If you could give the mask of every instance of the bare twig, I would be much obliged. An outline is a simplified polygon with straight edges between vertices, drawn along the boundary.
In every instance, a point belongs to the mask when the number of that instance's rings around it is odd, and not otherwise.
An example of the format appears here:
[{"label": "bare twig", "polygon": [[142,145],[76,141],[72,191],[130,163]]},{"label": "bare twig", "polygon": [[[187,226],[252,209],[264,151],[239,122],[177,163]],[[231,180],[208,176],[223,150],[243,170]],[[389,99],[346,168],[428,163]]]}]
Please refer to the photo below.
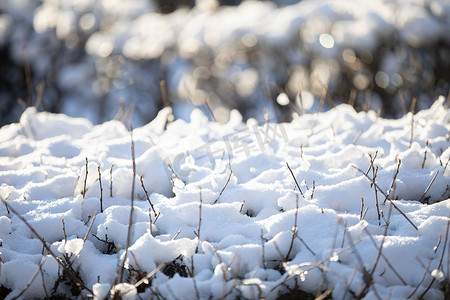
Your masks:
[{"label": "bare twig", "polygon": [[360,220],[364,219],[363,218],[364,204],[364,200],[362,196],[361,199],[361,207],[360,216]]},{"label": "bare twig", "polygon": [[389,267],[393,272],[399,279],[404,285],[408,285],[407,284],[403,278],[401,276],[396,270],[385,255],[380,251],[373,237],[369,231],[368,232],[367,228],[364,228],[365,233],[368,235],[371,241],[375,247],[379,252],[381,256],[385,261]]},{"label": "bare twig", "polygon": [[172,240],[172,241],[176,239],[180,233],[182,229],[181,227],[180,227],[176,234],[175,234],[171,240]]},{"label": "bare twig", "polygon": [[[12,298],[12,300],[20,299],[21,297],[28,289],[34,281],[39,273],[41,272],[42,268],[42,266],[45,262],[48,256],[44,256],[39,265],[36,271],[33,275],[32,277],[19,294]],[[44,282],[44,280],[42,277],[42,281]],[[46,294],[47,293],[45,289],[44,288]]]},{"label": "bare twig", "polygon": [[[449,236],[450,222],[450,213],[449,215],[446,228],[445,238],[444,242],[441,256],[437,267],[436,270],[440,271],[438,270],[441,268],[444,256],[446,254],[447,244]],[[430,283],[423,293],[419,296],[419,299],[423,299],[425,295],[429,290],[432,286],[436,280],[436,278],[434,275]],[[447,255],[448,257],[448,252]]]},{"label": "bare twig", "polygon": [[110,196],[112,199],[113,195],[112,189],[113,185],[113,179],[112,175],[114,164],[112,164],[110,168]]},{"label": "bare twig", "polygon": [[292,176],[299,191],[303,198],[304,198],[304,195],[301,189],[293,172],[288,163],[286,161],[286,164]]},{"label": "bare twig", "polygon": [[346,289],[343,297],[342,298],[342,299],[346,299],[346,297],[348,293],[350,290],[350,285],[352,284],[354,277],[356,274],[357,270],[357,266],[355,265],[353,269],[352,275],[350,277],[347,283],[346,284]]},{"label": "bare twig", "polygon": [[37,87],[36,89],[37,93],[37,97],[36,104],[35,106],[38,111],[40,105],[42,105],[43,112],[44,111],[46,111],[46,107],[44,102],[43,101],[43,95],[45,88],[45,82],[41,82]]},{"label": "bare twig", "polygon": [[439,172],[439,170],[437,170],[431,181],[428,186],[424,192],[422,196],[419,200],[419,202],[423,202],[422,201],[424,198],[426,194],[429,190],[431,187],[431,186],[434,182]]},{"label": "bare twig", "polygon": [[149,273],[143,278],[134,284],[135,289],[136,288],[147,281],[153,276],[166,265],[163,263],[162,263],[156,267],[153,271]]},{"label": "bare twig", "polygon": [[230,156],[228,156],[229,160],[229,166],[230,172],[226,182],[224,186],[219,194],[218,198],[214,201],[214,204],[216,204],[220,198],[220,197],[226,188],[228,184],[230,181],[231,177],[233,173],[233,171],[231,167],[231,161]]},{"label": "bare twig", "polygon": [[84,199],[85,198],[86,192],[86,188],[88,173],[88,159],[86,156],[85,161],[86,161],[85,164],[85,176],[83,189],[82,193]]},{"label": "bare twig", "polygon": [[410,149],[411,147],[414,135],[414,111],[416,102],[416,98],[413,98],[410,109],[411,117],[411,131],[409,147]]},{"label": "bare twig", "polygon": [[200,241],[200,234],[202,217],[202,201],[203,203],[202,196],[202,189],[200,185],[199,187],[200,200],[199,205],[199,215],[198,228],[196,233],[197,239],[198,240],[196,248],[195,253],[199,253],[198,252]]},{"label": "bare twig", "polygon": [[261,226],[260,241],[261,239],[262,253],[262,262],[264,270],[266,269],[265,258],[265,253],[264,246],[265,240],[263,236],[263,229]]},{"label": "bare twig", "polygon": [[[128,228],[127,232],[127,236],[124,254],[124,256],[120,270],[120,274],[118,278],[121,283],[123,279],[123,272],[125,268],[125,265],[127,258],[128,251],[131,243],[132,229],[133,220],[134,206],[134,196],[135,184],[136,170],[135,153],[133,135],[133,129],[131,121],[130,124],[130,128],[131,148],[131,152],[133,171],[132,185],[131,194],[131,203]],[[117,283],[116,281],[115,284]]]},{"label": "bare twig", "polygon": [[387,220],[381,243],[378,249],[377,257],[376,258],[370,274],[370,275],[373,279],[373,276],[374,274],[380,258],[382,254],[382,251],[387,234],[388,229],[389,225],[389,222],[392,210],[392,206],[389,207],[389,208]]},{"label": "bare twig", "polygon": [[64,239],[65,243],[67,243],[67,236],[65,227],[65,223],[64,218],[60,219],[62,220],[62,225],[63,229]]},{"label": "bare twig", "polygon": [[362,129],[360,129],[357,135],[354,139],[352,143],[354,146],[363,132]]},{"label": "bare twig", "polygon": [[[401,211],[395,204],[392,200],[388,198],[385,192],[375,183],[374,184],[375,186],[381,194],[385,196],[390,202],[393,206],[413,227],[417,230],[418,230],[417,226],[406,216],[406,214]],[[357,166],[353,165],[353,167],[363,174],[368,180],[372,181],[371,178],[360,169]]]},{"label": "bare twig", "polygon": [[311,249],[303,239],[299,236],[298,231],[295,235],[297,239],[299,239],[311,254],[315,256],[316,255],[314,251],[312,250]]},{"label": "bare twig", "polygon": [[99,178],[100,194],[100,210],[102,214],[103,212],[103,200],[102,196],[103,190],[102,185],[101,174],[100,165],[98,165],[98,174]]},{"label": "bare twig", "polygon": [[383,204],[385,204],[387,200],[390,196],[390,195],[394,188],[397,175],[399,174],[399,170],[401,165],[401,159],[398,159],[398,163],[396,171],[395,171],[391,185],[387,193],[386,194],[385,198],[383,202]]},{"label": "bare twig", "polygon": [[156,217],[157,213],[149,197],[149,195],[145,187],[143,180],[143,175],[141,175],[140,178],[141,185],[144,191],[146,198],[149,203],[151,208],[153,211]]},{"label": "bare twig", "polygon": [[240,207],[239,213],[241,213],[243,209],[245,203],[245,199],[243,199],[243,200]]},{"label": "bare twig", "polygon": [[424,169],[425,164],[427,155],[428,147],[429,143],[428,138],[426,141],[426,145],[424,155],[424,157],[421,168]]},{"label": "bare twig", "polygon": [[210,113],[214,122],[216,122],[217,121],[215,117],[214,113],[211,106],[209,102],[209,100],[207,97],[205,100],[205,105]]},{"label": "bare twig", "polygon": [[298,217],[298,211],[299,207],[298,198],[298,194],[296,194],[296,206],[294,218],[294,224],[291,241],[289,248],[289,249],[286,255],[286,259],[289,259],[290,254],[292,250],[294,243],[295,237],[298,231],[297,223]]},{"label": "bare twig", "polygon": [[[66,274],[69,278],[80,290],[84,289],[93,294],[93,291],[87,287],[74,269],[68,264],[59,257],[55,255],[43,237],[38,234],[36,230],[32,227],[26,219],[17,212],[14,208],[10,206],[10,211],[20,219],[27,227],[33,234],[34,236],[40,240],[42,244],[44,249],[55,259],[60,267],[62,267]],[[0,199],[3,203],[6,200]]]},{"label": "bare twig", "polygon": [[[433,261],[430,259],[427,266],[426,267],[422,276],[421,279],[418,284],[413,291],[407,298],[409,299],[416,293],[420,286],[423,282],[425,279],[431,265],[431,261]],[[418,259],[417,255],[416,258],[417,259]],[[420,263],[420,260],[419,261]]]},{"label": "bare twig", "polygon": [[[334,256],[335,256],[335,248],[337,236],[341,221],[343,220],[339,217],[337,221],[335,234],[334,235],[333,241],[330,247],[330,251],[329,256],[330,258]],[[322,293],[322,289],[325,282],[327,272],[323,272],[322,277],[320,282],[319,287],[316,293],[316,297],[319,297]],[[330,259],[326,261],[327,265],[326,264],[326,269],[328,269],[331,260]]]},{"label": "bare twig", "polygon": [[167,91],[166,82],[165,80],[162,80],[159,82],[161,94],[163,105],[165,107],[170,106],[168,99],[168,95]]}]

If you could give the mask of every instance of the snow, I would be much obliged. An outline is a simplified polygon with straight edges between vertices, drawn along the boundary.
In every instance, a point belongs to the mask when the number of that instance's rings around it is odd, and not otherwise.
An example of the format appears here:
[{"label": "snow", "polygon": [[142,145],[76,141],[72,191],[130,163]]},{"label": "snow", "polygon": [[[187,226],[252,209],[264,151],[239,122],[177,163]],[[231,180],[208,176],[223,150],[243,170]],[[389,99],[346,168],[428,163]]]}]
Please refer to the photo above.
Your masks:
[{"label": "snow", "polygon": [[[168,299],[226,298],[275,299],[295,288],[314,294],[329,289],[334,299],[349,299],[361,295],[363,299],[383,298],[404,299],[411,295],[414,300],[426,292],[425,299],[444,299],[443,287],[449,279],[448,261],[449,257],[450,187],[449,149],[450,115],[443,96],[428,109],[396,119],[382,119],[372,111],[356,113],[349,105],[340,105],[329,111],[297,115],[288,123],[258,122],[251,118],[246,123],[237,111],[232,111],[229,121],[224,124],[213,122],[198,109],[193,110],[188,121],[173,118],[171,108],[166,108],[150,123],[131,131],[122,122],[111,121],[96,125],[85,119],[27,109],[18,122],[0,128],[0,196],[3,202],[0,208],[0,285],[12,290],[7,297],[42,298],[53,293],[74,297],[71,279],[61,269],[69,263],[85,287],[78,296],[99,299],[119,293],[123,299],[147,298],[156,294]],[[121,281],[115,274],[126,256]],[[133,173],[131,145],[133,140],[136,177]],[[283,93],[278,102],[287,103],[291,100]],[[367,285],[367,276],[371,275],[374,283]],[[134,204],[130,227],[131,203]]]},{"label": "snow", "polygon": [[[124,99],[124,107],[134,106],[133,123],[140,126],[151,120],[161,107],[160,81],[165,79],[168,98],[174,108],[173,115],[187,119],[184,112],[189,99],[197,105],[203,104],[207,97],[220,122],[225,121],[233,108],[239,107],[245,118],[259,116],[262,108],[272,106],[267,97],[265,83],[278,85],[270,88],[273,93],[285,93],[291,100],[299,93],[306,93],[316,99],[320,98],[331,70],[329,93],[336,102],[345,101],[352,89],[361,90],[356,96],[356,106],[366,105],[375,110],[381,107],[388,116],[400,116],[401,110],[397,96],[400,91],[406,100],[416,97],[421,108],[428,108],[436,96],[448,91],[448,83],[442,73],[447,65],[450,19],[450,6],[446,0],[415,0],[331,1],[327,0],[257,1],[247,0],[236,6],[220,6],[217,0],[197,0],[193,9],[180,9],[168,14],[159,13],[156,0],[114,1],[45,0],[41,1],[21,0],[17,1],[3,1],[0,5],[0,46],[8,55],[4,63],[16,67],[3,79],[13,85],[23,84],[23,63],[26,56],[33,74],[33,87],[45,81],[44,101],[50,110],[90,119],[95,124],[112,119],[117,111],[118,104]],[[9,90],[1,94],[8,103],[15,103],[19,96],[26,100],[27,94]],[[9,122],[16,122],[21,108],[17,105],[4,113]],[[21,48],[25,43],[27,51],[25,56]],[[376,85],[370,84],[377,75]],[[282,107],[287,99],[280,99]]]}]

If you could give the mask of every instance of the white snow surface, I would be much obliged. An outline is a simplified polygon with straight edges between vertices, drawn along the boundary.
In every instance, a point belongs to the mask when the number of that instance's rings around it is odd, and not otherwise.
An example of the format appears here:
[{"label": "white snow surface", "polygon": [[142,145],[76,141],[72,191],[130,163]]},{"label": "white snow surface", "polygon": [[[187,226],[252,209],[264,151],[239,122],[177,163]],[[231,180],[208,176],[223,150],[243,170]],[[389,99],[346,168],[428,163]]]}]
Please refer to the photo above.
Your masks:
[{"label": "white snow surface", "polygon": [[[26,109],[19,122],[0,128],[0,233],[1,245],[0,284],[13,291],[6,297],[41,298],[50,295],[62,271],[57,260],[70,262],[86,287],[78,297],[95,296],[96,300],[119,292],[125,300],[158,295],[167,299],[216,299],[220,298],[275,299],[295,288],[314,294],[330,290],[334,299],[352,299],[360,294],[365,299],[417,299],[424,294],[424,299],[444,299],[443,286],[449,279],[448,231],[450,208],[450,135],[450,113],[442,96],[428,109],[393,120],[379,118],[373,111],[356,113],[349,105],[340,105],[330,111],[296,116],[291,123],[276,124],[269,121],[259,125],[253,118],[244,123],[238,112],[233,111],[227,124],[212,123],[199,109],[193,111],[189,122],[180,119],[171,122],[171,108],[163,109],[152,122],[131,131],[117,120],[93,126],[89,120]],[[67,280],[60,280],[55,293],[73,297]],[[122,281],[116,279],[116,270],[126,256]],[[131,203],[134,203],[128,249],[126,253]],[[159,267],[149,279],[136,288],[136,282]],[[132,148],[134,150],[136,175],[133,182]],[[140,175],[149,196],[148,201],[140,180]],[[365,288],[369,274],[374,283]],[[49,248],[44,249],[41,237]],[[375,186],[371,181],[375,172]]]}]

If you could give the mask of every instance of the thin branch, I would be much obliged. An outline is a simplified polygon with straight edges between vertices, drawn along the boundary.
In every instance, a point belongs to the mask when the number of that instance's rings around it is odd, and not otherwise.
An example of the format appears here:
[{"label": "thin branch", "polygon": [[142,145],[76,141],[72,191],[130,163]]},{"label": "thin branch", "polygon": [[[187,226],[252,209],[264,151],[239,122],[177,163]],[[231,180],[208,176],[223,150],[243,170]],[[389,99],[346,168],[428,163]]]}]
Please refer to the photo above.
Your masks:
[{"label": "thin branch", "polygon": [[421,278],[421,279],[418,284],[413,291],[407,298],[409,299],[416,293],[420,286],[423,282],[425,280],[426,276],[428,273],[431,263],[432,260],[430,259]]},{"label": "thin branch", "polygon": [[[447,223],[445,237],[442,253],[437,267],[436,270],[440,271],[438,270],[441,268],[444,256],[446,253],[446,249],[449,236],[450,222],[450,213],[449,215],[448,221]],[[434,275],[430,283],[426,289],[419,297],[419,299],[423,299],[425,295],[429,290],[432,286],[436,280],[436,278]]]},{"label": "thin branch", "polygon": [[[333,241],[330,247],[330,252],[329,256],[330,258],[334,256],[335,256],[335,247],[338,233],[339,229],[342,219],[339,217],[337,221],[336,228]],[[326,275],[328,273],[324,272],[323,273],[319,287],[316,293],[316,297],[319,297],[321,294],[324,283],[325,285]],[[326,269],[328,269],[331,261],[330,259],[325,262],[327,262]]]},{"label": "thin branch", "polygon": [[[418,230],[417,226],[398,208],[392,200],[388,198],[385,192],[375,183],[374,184],[375,186],[379,191],[382,194],[388,199],[393,206],[413,227],[417,230]],[[353,165],[353,168],[357,169],[360,172],[369,180],[372,181],[371,178],[360,169],[357,166]]]},{"label": "thin branch", "polygon": [[160,265],[151,272],[149,273],[143,278],[137,282],[135,283],[134,287],[136,288],[147,281],[153,276],[166,265],[163,263],[160,264]]},{"label": "thin branch", "polygon": [[86,195],[86,188],[88,173],[88,159],[86,156],[85,161],[86,161],[85,164],[85,176],[83,189],[82,193],[84,199]]},{"label": "thin branch", "polygon": [[218,198],[214,201],[214,203],[215,205],[218,201],[220,197],[226,188],[228,184],[230,181],[231,177],[233,173],[233,171],[231,167],[231,161],[230,156],[228,156],[229,160],[229,166],[230,172],[227,180],[224,186],[219,194]]},{"label": "thin branch", "polygon": [[265,254],[264,245],[265,240],[263,236],[263,229],[261,226],[260,241],[261,239],[262,253],[262,262],[264,270],[266,270],[265,258]]},{"label": "thin branch", "polygon": [[292,176],[299,191],[303,198],[304,198],[304,195],[301,189],[293,172],[288,163],[286,161],[286,164]]},{"label": "thin branch", "polygon": [[423,202],[422,201],[424,198],[426,194],[429,190],[431,187],[431,186],[434,182],[439,172],[439,170],[437,170],[431,181],[426,189],[423,194],[419,201],[419,202]]},{"label": "thin branch", "polygon": [[127,236],[125,248],[123,261],[120,269],[119,282],[122,282],[123,278],[123,275],[127,258],[128,252],[131,242],[133,218],[134,206],[134,196],[135,184],[136,170],[135,153],[133,135],[133,129],[131,121],[130,123],[130,128],[131,148],[131,152],[133,172],[132,184],[131,195],[130,211],[128,228],[127,232]]},{"label": "thin branch", "polygon": [[[93,291],[87,287],[79,276],[71,266],[66,264],[61,258],[55,255],[42,236],[40,236],[37,232],[29,223],[26,219],[17,212],[14,208],[10,206],[9,208],[11,212],[19,218],[27,227],[33,234],[37,238],[41,241],[44,249],[57,261],[58,265],[62,267],[65,272],[70,279],[80,290],[84,289],[93,294]],[[0,200],[5,203],[5,200],[1,199]]]},{"label": "thin branch", "polygon": [[315,256],[317,254],[312,250],[311,249],[303,239],[299,236],[298,231],[295,235],[297,239],[299,239],[304,245],[311,254]]},{"label": "thin branch", "polygon": [[157,213],[149,197],[149,195],[145,187],[143,180],[143,175],[141,175],[140,178],[141,185],[144,191],[146,198],[149,203],[151,208],[153,211],[156,217]]},{"label": "thin branch", "polygon": [[103,212],[103,200],[102,196],[103,190],[102,185],[101,174],[100,165],[97,166],[98,170],[99,181],[100,191],[100,210],[102,214]]},{"label": "thin branch", "polygon": [[360,129],[357,135],[354,139],[352,143],[352,145],[355,145],[359,138],[363,132],[362,129]]},{"label": "thin branch", "polygon": [[196,248],[195,253],[199,253],[198,252],[200,241],[200,234],[201,226],[202,216],[201,218],[202,212],[202,201],[203,203],[202,196],[202,189],[200,185],[199,187],[200,200],[199,207],[199,215],[198,228],[196,234],[198,241]]},{"label": "thin branch", "polygon": [[427,156],[428,147],[429,143],[428,138],[426,141],[426,145],[424,155],[424,157],[421,168],[424,169]]},{"label": "thin branch", "polygon": [[113,195],[112,189],[113,187],[113,179],[112,175],[114,164],[112,164],[110,168],[110,196],[112,199]]},{"label": "thin branch", "polygon": [[289,249],[286,255],[286,259],[289,259],[290,254],[292,250],[294,243],[296,233],[297,235],[298,229],[297,225],[298,215],[299,204],[298,201],[298,194],[296,194],[296,206],[294,218],[294,224],[291,241],[289,248]]},{"label": "thin branch", "polygon": [[63,230],[64,238],[65,243],[67,243],[67,236],[65,226],[65,222],[64,218],[60,219],[62,220],[62,226]]},{"label": "thin branch", "polygon": [[391,185],[387,193],[386,194],[385,198],[383,202],[383,204],[385,204],[387,200],[390,196],[391,192],[392,192],[395,185],[395,183],[398,173],[399,175],[399,171],[401,164],[401,159],[398,159],[398,163],[396,171],[395,171]]},{"label": "thin branch", "polygon": [[379,250],[381,256],[385,261],[389,267],[393,272],[405,286],[406,285],[408,284],[406,282],[396,270],[385,255],[380,251],[376,243],[376,242],[371,234],[367,229],[368,228],[364,228],[365,233],[368,235],[371,241],[375,247],[378,252]]},{"label": "thin branch", "polygon": [[[44,256],[39,265],[36,271],[33,275],[32,277],[19,294],[12,298],[12,300],[15,300],[21,298],[21,297],[28,289],[34,281],[39,273],[41,272],[42,268],[42,266],[45,262],[48,256]],[[43,281],[43,278],[42,279]]]}]

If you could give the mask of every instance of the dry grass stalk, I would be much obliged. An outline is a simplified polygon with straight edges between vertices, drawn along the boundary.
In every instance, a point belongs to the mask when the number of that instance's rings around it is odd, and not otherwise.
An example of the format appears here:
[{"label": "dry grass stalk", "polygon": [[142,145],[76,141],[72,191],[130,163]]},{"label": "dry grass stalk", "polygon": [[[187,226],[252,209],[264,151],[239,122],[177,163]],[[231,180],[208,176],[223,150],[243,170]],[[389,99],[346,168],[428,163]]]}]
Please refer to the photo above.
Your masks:
[{"label": "dry grass stalk", "polygon": [[[417,226],[407,217],[405,213],[398,208],[392,200],[388,198],[386,193],[375,183],[373,183],[374,185],[382,195],[384,195],[386,198],[392,205],[408,222],[417,230],[418,230]],[[356,169],[366,177],[366,178],[372,182],[372,179],[363,171],[356,166],[352,166]]]},{"label": "dry grass stalk", "polygon": [[127,236],[124,254],[124,258],[123,258],[118,277],[116,276],[114,284],[118,284],[117,279],[122,283],[125,265],[127,258],[129,248],[131,243],[132,229],[133,220],[134,206],[134,198],[135,184],[136,170],[135,153],[133,135],[133,130],[132,123],[130,123],[130,127],[131,149],[131,153],[133,172],[132,182],[130,210],[129,221],[127,232]]},{"label": "dry grass stalk", "polygon": [[292,232],[292,236],[290,245],[288,251],[286,255],[286,259],[289,259],[289,257],[293,247],[295,239],[295,237],[298,231],[297,223],[298,217],[299,204],[298,200],[298,194],[296,194],[296,206],[294,218],[294,226]]},{"label": "dry grass stalk", "polygon": [[301,189],[293,172],[288,163],[286,161],[286,164],[292,176],[299,191],[303,198],[305,198],[303,193]]},{"label": "dry grass stalk", "polygon": [[84,198],[85,198],[86,192],[86,188],[88,173],[88,159],[86,156],[85,161],[85,175],[83,189],[82,193],[83,197]]},{"label": "dry grass stalk", "polygon": [[110,168],[110,196],[112,199],[113,195],[113,191],[112,193],[113,185],[113,178],[112,174],[114,165],[113,163]]},{"label": "dry grass stalk", "polygon": [[422,201],[434,182],[439,172],[439,170],[437,170],[431,181],[424,192],[422,196],[419,200],[419,202],[423,202]]},{"label": "dry grass stalk", "polygon": [[100,210],[102,214],[103,212],[103,200],[102,196],[103,190],[102,186],[101,173],[100,167],[99,165],[97,166],[98,170],[98,174],[100,190]]}]

